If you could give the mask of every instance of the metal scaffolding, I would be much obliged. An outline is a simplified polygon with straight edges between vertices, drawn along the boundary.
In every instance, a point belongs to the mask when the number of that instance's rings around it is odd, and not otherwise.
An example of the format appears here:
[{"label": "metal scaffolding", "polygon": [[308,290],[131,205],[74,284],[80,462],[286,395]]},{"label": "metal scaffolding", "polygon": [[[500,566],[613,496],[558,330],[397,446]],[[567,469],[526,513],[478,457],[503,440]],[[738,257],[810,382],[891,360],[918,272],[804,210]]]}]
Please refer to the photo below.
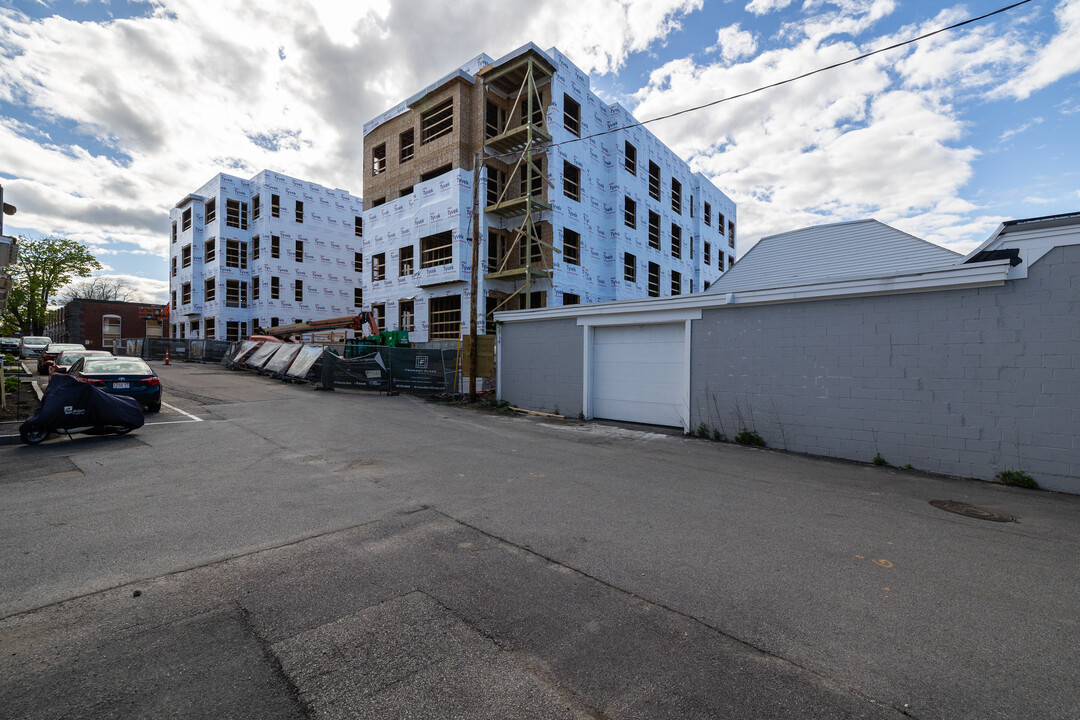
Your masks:
[{"label": "metal scaffolding", "polygon": [[[539,267],[534,267],[534,246],[554,248],[552,244],[543,240],[541,228],[547,222],[539,217],[552,209],[551,204],[543,199],[543,185],[552,185],[542,167],[552,138],[544,126],[547,109],[540,94],[541,85],[550,82],[556,70],[553,65],[535,51],[531,50],[497,68],[492,68],[483,75],[484,103],[489,102],[489,91],[494,89],[501,95],[514,100],[499,133],[485,138],[484,149],[499,158],[516,158],[496,201],[485,206],[484,213],[507,219],[522,218],[496,269],[485,274],[485,279],[498,280],[524,281],[524,286],[510,296],[523,292],[525,309],[532,307],[532,286],[534,279],[551,279],[551,267],[544,268],[544,255],[541,248]],[[520,194],[508,198],[514,177],[521,172]],[[516,249],[523,259],[519,267],[506,267]],[[489,168],[488,183],[492,182]]]}]

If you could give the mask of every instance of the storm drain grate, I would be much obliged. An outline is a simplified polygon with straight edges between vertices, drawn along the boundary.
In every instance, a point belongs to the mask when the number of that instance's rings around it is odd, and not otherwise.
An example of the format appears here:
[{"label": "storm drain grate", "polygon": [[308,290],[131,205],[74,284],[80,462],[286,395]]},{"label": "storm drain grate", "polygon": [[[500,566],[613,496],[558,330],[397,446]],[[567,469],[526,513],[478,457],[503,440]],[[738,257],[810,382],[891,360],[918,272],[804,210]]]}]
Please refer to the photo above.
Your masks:
[{"label": "storm drain grate", "polygon": [[953,513],[972,518],[997,522],[1018,522],[1018,519],[1012,516],[998,513],[990,510],[966,503],[962,502],[947,500],[935,500],[928,503],[937,508]]}]

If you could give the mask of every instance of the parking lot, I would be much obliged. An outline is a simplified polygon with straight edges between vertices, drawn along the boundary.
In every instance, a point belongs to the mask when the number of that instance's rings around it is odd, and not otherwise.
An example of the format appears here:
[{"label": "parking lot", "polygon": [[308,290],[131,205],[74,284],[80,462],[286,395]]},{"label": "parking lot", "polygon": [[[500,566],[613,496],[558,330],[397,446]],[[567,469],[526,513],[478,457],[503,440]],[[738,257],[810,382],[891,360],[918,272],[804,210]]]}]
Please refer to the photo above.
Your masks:
[{"label": "parking lot", "polygon": [[[173,397],[168,401],[164,401],[160,412],[145,414],[145,426],[171,424],[200,422],[203,420],[195,414],[199,408],[199,404],[178,395]],[[13,444],[19,442],[18,428],[19,422],[0,423],[0,444]],[[48,384],[49,376],[36,374],[32,377],[43,391]],[[70,440],[66,435],[56,434],[49,437],[45,443],[58,443]],[[34,361],[28,361],[28,367],[34,370]],[[33,472],[29,467],[25,472]]]},{"label": "parking lot", "polygon": [[[683,438],[651,429],[532,419],[444,406],[424,399],[348,391],[324,392],[206,365],[154,363],[164,382],[166,407],[127,437],[60,437],[40,447],[0,444],[0,718],[184,715],[206,717],[775,717],[1062,718],[1080,714],[1075,668],[1078,663],[1078,498]],[[1018,521],[991,522],[942,511],[932,500],[961,501]]]}]

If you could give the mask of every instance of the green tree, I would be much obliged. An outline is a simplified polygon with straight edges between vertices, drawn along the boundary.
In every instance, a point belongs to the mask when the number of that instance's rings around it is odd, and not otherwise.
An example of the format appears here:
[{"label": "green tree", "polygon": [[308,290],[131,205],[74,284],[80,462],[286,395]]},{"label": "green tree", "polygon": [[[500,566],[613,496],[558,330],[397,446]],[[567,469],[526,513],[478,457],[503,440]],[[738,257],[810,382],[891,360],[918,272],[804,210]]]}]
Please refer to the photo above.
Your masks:
[{"label": "green tree", "polygon": [[15,331],[27,335],[43,334],[49,302],[55,292],[77,277],[87,277],[95,270],[102,269],[100,263],[83,244],[66,238],[52,237],[29,239],[20,236],[18,242],[18,262],[9,269],[14,282],[0,328],[5,334]]}]

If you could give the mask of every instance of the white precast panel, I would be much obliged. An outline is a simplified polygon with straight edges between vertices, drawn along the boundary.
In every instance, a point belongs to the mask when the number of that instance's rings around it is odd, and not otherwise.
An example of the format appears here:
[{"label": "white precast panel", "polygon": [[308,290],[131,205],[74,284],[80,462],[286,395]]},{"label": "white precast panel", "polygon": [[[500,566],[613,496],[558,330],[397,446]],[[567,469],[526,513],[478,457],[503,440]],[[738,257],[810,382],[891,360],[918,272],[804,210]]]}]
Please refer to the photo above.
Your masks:
[{"label": "white precast panel", "polygon": [[594,327],[591,352],[590,406],[592,417],[669,426],[685,427],[686,418],[685,323],[601,326]]}]

